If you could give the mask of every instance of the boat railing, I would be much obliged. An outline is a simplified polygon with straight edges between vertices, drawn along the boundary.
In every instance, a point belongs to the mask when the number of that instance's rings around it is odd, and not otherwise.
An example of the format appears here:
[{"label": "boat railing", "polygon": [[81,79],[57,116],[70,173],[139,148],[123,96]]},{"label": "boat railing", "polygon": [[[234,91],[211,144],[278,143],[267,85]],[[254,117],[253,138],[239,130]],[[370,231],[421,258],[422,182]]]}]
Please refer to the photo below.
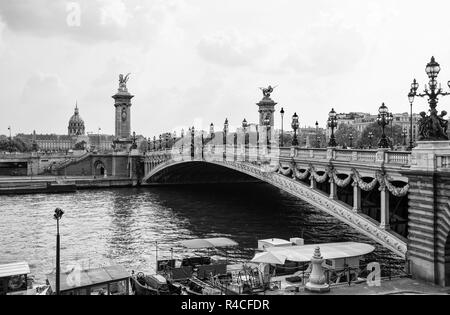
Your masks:
[{"label": "boat railing", "polygon": [[[390,263],[369,263],[356,266],[346,266],[342,268],[330,268],[324,267],[325,279],[325,283],[329,284],[332,287],[356,284],[371,281],[388,281],[399,278],[411,277],[408,266],[406,268],[402,268],[398,265]],[[293,284],[286,289],[288,290],[297,290],[308,283],[310,274],[310,268],[298,271],[291,275],[285,277],[286,282]],[[277,290],[281,289],[281,280],[275,275],[270,279],[269,286],[269,290]]]}]

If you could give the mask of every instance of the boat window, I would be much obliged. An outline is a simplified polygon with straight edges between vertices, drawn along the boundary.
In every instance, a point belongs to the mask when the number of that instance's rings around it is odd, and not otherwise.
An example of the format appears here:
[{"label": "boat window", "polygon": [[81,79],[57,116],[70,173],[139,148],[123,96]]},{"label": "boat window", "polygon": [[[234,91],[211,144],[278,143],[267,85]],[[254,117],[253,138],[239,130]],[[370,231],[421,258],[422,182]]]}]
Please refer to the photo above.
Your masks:
[{"label": "boat window", "polygon": [[11,276],[8,282],[8,290],[9,292],[13,292],[21,290],[25,290],[27,289],[27,285],[25,276],[23,275],[21,275],[17,276]]},{"label": "boat window", "polygon": [[105,285],[96,286],[91,288],[91,295],[108,295],[108,287],[105,283]]},{"label": "boat window", "polygon": [[333,261],[331,260],[325,260],[325,264],[329,266],[333,266]]}]

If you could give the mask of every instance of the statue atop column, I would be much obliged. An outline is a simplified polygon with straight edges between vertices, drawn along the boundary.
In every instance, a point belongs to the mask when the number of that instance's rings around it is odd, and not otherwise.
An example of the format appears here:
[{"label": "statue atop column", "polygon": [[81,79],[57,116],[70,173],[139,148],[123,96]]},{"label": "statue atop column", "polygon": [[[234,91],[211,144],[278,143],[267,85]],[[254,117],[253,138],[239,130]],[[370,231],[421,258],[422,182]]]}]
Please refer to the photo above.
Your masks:
[{"label": "statue atop column", "polygon": [[129,73],[126,75],[120,74],[119,77],[119,92],[128,92],[127,87],[126,85],[129,79],[129,77],[131,73]]},{"label": "statue atop column", "polygon": [[272,87],[270,84],[267,88],[262,87],[258,88],[263,92],[263,96],[266,98],[270,98],[271,94],[277,86]]}]

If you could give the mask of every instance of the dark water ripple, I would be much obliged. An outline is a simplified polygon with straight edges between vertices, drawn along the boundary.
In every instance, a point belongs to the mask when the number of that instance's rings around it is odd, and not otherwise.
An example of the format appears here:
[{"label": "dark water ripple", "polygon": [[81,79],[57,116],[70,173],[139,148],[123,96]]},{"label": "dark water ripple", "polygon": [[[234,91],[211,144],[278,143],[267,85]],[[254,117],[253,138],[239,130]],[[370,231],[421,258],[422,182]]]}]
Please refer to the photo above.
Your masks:
[{"label": "dark water ripple", "polygon": [[230,237],[240,243],[239,247],[228,252],[228,257],[238,261],[252,258],[258,239],[277,237],[287,239],[304,235],[305,243],[351,241],[367,242],[376,245],[376,250],[366,260],[393,263],[401,270],[404,263],[387,250],[377,245],[351,228],[305,203],[265,184],[230,185],[134,188],[80,191],[74,194],[12,196],[0,196],[0,263],[22,260],[28,261],[36,278],[41,282],[54,267],[55,235],[56,224],[52,217],[54,208],[61,207],[66,211],[61,223],[62,262],[67,263],[76,260],[85,260],[103,262],[111,261],[124,265],[127,269],[151,270],[155,260],[155,241],[160,245],[159,256],[170,256],[170,247],[177,254],[181,252],[177,242],[185,238],[223,236]]}]

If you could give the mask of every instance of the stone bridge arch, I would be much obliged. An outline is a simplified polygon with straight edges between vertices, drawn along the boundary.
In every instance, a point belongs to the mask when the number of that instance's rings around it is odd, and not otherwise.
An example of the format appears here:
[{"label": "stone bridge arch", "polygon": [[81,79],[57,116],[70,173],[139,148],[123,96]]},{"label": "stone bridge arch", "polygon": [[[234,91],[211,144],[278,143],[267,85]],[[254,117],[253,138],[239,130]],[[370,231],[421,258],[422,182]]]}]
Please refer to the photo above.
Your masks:
[{"label": "stone bridge arch", "polygon": [[270,184],[306,202],[327,213],[353,228],[389,249],[401,257],[405,257],[407,250],[406,241],[400,237],[380,227],[378,222],[363,214],[354,211],[352,207],[339,200],[332,198],[328,195],[289,176],[283,174],[283,170],[276,166],[264,165],[258,165],[258,163],[245,163],[233,161],[222,161],[218,160],[208,161],[198,161],[187,159],[189,160],[172,160],[160,161],[158,165],[152,165],[152,167],[146,167],[147,171],[147,175],[143,178],[143,182],[152,182],[161,172],[169,172],[177,168],[200,162],[206,165],[213,165],[233,170],[259,180]]}]

